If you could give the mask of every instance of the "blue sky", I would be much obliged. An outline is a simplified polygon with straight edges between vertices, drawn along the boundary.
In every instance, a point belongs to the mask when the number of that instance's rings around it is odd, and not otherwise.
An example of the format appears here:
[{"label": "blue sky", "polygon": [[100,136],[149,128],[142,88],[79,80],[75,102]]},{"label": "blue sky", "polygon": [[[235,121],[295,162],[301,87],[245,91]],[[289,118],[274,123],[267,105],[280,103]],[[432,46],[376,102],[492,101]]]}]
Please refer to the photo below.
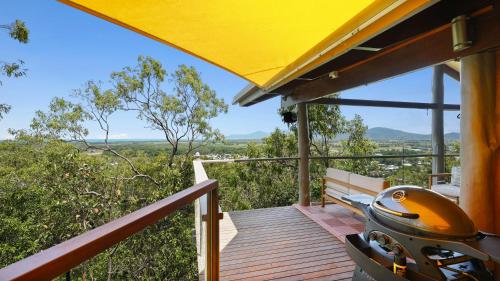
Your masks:
[{"label": "blue sky", "polygon": [[[7,128],[26,128],[37,109],[45,109],[53,97],[68,97],[74,89],[80,88],[86,80],[107,80],[111,72],[134,64],[138,55],[148,55],[160,60],[169,72],[181,64],[194,65],[202,74],[203,80],[216,90],[218,96],[230,104],[234,95],[246,85],[246,81],[215,66],[135,33],[52,0],[18,0],[16,1],[4,1],[0,10],[0,24],[6,24],[18,19],[25,21],[30,30],[30,43],[21,44],[9,39],[6,33],[0,35],[0,60],[7,61],[24,60],[28,69],[28,76],[20,79],[9,79],[1,77],[3,84],[0,88],[0,103],[12,104],[12,111],[0,124],[0,139],[8,137]],[[343,92],[341,97],[350,98],[430,102],[432,69],[426,68],[409,74]],[[277,127],[285,128],[276,112],[281,102],[276,98],[248,108],[244,108],[231,105],[227,114],[213,120],[212,125],[227,135],[263,131],[268,132]],[[361,115],[369,127],[376,127],[380,126],[421,133],[430,133],[431,115],[427,110],[411,110],[379,108],[350,107],[344,106],[341,111],[350,119],[357,113]],[[162,136],[158,133],[144,127],[144,123],[129,113],[121,113],[116,115],[112,121],[112,136],[126,138],[155,138]],[[459,84],[447,77],[445,83],[445,103],[460,103]],[[445,132],[459,131],[459,121],[456,117],[458,112],[447,112],[445,116]],[[102,136],[95,125],[89,124],[91,138],[98,138]]]}]

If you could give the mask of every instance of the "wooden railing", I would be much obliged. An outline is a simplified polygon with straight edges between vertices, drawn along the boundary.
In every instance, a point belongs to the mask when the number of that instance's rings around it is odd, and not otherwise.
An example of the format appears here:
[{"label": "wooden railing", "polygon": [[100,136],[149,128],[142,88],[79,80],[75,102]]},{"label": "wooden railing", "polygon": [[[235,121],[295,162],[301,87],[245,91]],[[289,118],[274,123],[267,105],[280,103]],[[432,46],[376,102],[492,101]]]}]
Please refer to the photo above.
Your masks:
[{"label": "wooden railing", "polygon": [[[350,160],[373,159],[384,159],[399,158],[403,159],[407,158],[428,157],[435,157],[439,155],[435,154],[397,154],[395,155],[371,155],[349,156],[309,156],[308,159],[313,160],[321,160],[325,159],[334,160]],[[276,161],[295,161],[300,159],[300,157],[293,156],[295,157],[282,157],[260,158],[252,158],[230,159],[202,160],[199,160],[200,162],[209,164],[210,163],[225,163],[236,162],[234,163],[243,162],[253,162]],[[453,153],[444,155],[446,157],[453,157],[460,156],[460,154]]]},{"label": "wooden railing", "polygon": [[218,182],[213,180],[204,180],[191,187],[120,218],[75,237],[8,266],[0,270],[0,280],[50,280],[67,272],[76,266],[100,253],[163,218],[182,207],[205,195],[207,200],[207,213],[206,218],[207,226],[206,237],[207,249],[205,274],[207,280],[218,280],[219,274],[219,214],[217,188],[218,190]]},{"label": "wooden railing", "polygon": [[[199,279],[200,281],[207,280],[218,280],[219,266],[219,240],[218,221],[224,217],[217,200],[217,202],[208,203],[213,199],[208,193],[195,200],[195,222],[196,240],[198,267]],[[203,161],[195,160],[193,163],[195,178],[196,183],[206,181],[208,178],[203,166]],[[217,209],[216,218],[210,216],[210,211],[213,207]],[[214,226],[217,224],[217,232]]]}]

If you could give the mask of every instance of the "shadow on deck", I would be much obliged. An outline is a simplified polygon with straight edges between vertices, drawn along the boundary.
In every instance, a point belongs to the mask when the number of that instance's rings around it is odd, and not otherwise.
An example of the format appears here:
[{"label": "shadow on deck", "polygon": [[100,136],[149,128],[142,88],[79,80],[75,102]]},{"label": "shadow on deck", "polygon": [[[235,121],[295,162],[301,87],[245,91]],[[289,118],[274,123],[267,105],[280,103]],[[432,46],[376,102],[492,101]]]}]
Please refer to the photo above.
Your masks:
[{"label": "shadow on deck", "polygon": [[[309,207],[305,208],[291,206],[286,207],[259,209],[224,213],[224,218],[220,224],[220,280],[350,280],[354,265],[344,248],[343,238],[344,232],[354,233],[359,232],[363,226],[358,218],[353,218],[352,213],[338,206],[321,209],[321,207]],[[328,227],[328,223],[335,223],[340,227],[338,231],[332,232],[335,226]]]}]

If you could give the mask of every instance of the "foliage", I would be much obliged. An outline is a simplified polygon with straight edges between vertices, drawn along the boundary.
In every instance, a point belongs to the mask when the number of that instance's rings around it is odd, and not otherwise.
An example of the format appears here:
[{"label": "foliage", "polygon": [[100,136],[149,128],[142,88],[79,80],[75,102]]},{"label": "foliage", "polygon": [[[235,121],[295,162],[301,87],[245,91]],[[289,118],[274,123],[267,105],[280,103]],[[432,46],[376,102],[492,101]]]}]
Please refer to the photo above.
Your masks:
[{"label": "foliage", "polygon": [[[175,161],[174,158],[179,155],[179,149],[181,142],[185,143],[183,156],[179,164],[185,169],[193,152],[210,142],[221,141],[223,137],[218,130],[211,128],[209,120],[228,110],[223,100],[217,98],[215,91],[202,81],[199,73],[192,67],[181,65],[171,76],[175,94],[168,94],[161,88],[167,74],[160,62],[150,57],[139,56],[138,65],[134,67],[125,67],[122,71],[111,73],[113,87],[104,90],[100,82],[88,81],[83,88],[75,91],[74,96],[78,102],[73,103],[61,98],[55,98],[51,103],[47,112],[37,111],[36,116],[31,125],[32,133],[39,136],[43,135],[54,138],[76,141],[82,143],[86,149],[101,150],[126,161],[134,173],[133,178],[141,177],[146,178],[159,186],[157,179],[140,171],[133,162],[113,148],[109,143],[110,125],[110,117],[116,112],[121,110],[137,112],[137,117],[145,121],[148,126],[163,132],[167,142],[172,147],[166,162],[170,168]],[[88,132],[85,126],[85,122],[90,120],[96,122],[105,136],[103,144],[99,145],[92,145],[87,139]]]},{"label": "foliage", "polygon": [[[91,156],[81,152],[72,144],[55,139],[19,134],[17,139],[0,143],[0,231],[0,268],[7,265],[137,209],[157,201],[183,189],[188,185],[182,179],[193,179],[192,171],[172,168],[166,170],[162,164],[166,156],[150,157],[137,157],[133,159],[138,168],[161,179],[161,189],[145,180],[127,180],[132,174],[127,164],[105,156]],[[187,207],[87,262],[72,271],[73,277],[77,279],[114,280],[134,279],[149,280],[196,280],[196,252],[191,237],[191,229],[194,223],[192,207]]]},{"label": "foliage", "polygon": [[14,22],[9,25],[0,25],[0,29],[1,28],[8,30],[9,34],[9,36],[13,39],[18,41],[21,43],[28,43],[29,37],[29,31],[24,22],[20,20],[15,20]]},{"label": "foliage", "polygon": [[[308,106],[308,112],[309,126],[311,141],[311,146],[314,154],[322,156],[330,156],[332,151],[332,144],[337,136],[344,133],[349,129],[346,127],[347,123],[345,118],[342,114],[338,105],[330,105],[312,104]],[[339,95],[332,95],[331,98],[335,98]]]},{"label": "foliage", "polygon": [[[340,135],[347,132],[347,125],[348,123],[346,119],[342,114],[338,105],[307,104],[309,126],[309,130],[311,149],[311,155],[327,156],[331,156],[333,149],[333,144],[336,138]],[[296,124],[292,124],[290,129],[295,132],[297,131]],[[337,98],[339,94],[334,94],[327,96],[330,98]],[[285,109],[291,111],[292,107]],[[328,160],[326,160],[324,164],[328,164]]]},{"label": "foliage", "polygon": [[[18,41],[21,43],[27,43],[29,38],[29,31],[25,25],[23,21],[15,20],[15,22],[9,25],[0,25],[0,29],[5,29],[9,32],[9,36],[13,39]],[[27,75],[26,74],[26,69],[22,67],[24,63],[21,59],[16,62],[8,63],[10,62],[4,62],[0,60],[0,74],[9,77],[13,77],[15,78]],[[0,121],[9,112],[11,108],[9,105],[0,103]],[[0,79],[0,85],[2,85],[2,81]]]},{"label": "foliage", "polygon": [[218,99],[214,90],[202,81],[199,72],[193,67],[180,65],[176,71],[170,75],[173,86],[174,94],[169,94],[161,87],[167,75],[161,64],[157,61],[149,57],[138,57],[138,64],[134,67],[126,67],[122,71],[111,74],[114,85],[113,92],[123,100],[125,110],[135,111],[140,119],[145,120],[149,127],[162,132],[171,147],[170,158],[168,165],[172,165],[173,157],[178,154],[179,143],[184,140],[188,145],[186,156],[198,148],[197,143],[205,143],[211,141],[219,141],[223,138],[219,131],[210,127],[209,120],[227,111],[227,106],[222,99]]},{"label": "foliage", "polygon": [[[377,145],[366,137],[366,132],[368,127],[364,125],[361,116],[356,114],[353,120],[349,121],[347,126],[349,134],[347,140],[341,142],[343,153],[344,155],[355,156],[366,156],[373,155]],[[367,174],[376,168],[376,163],[369,159],[360,159],[353,161],[342,161],[341,167],[346,170],[359,174]]]},{"label": "foliage", "polygon": [[[18,60],[18,62],[9,63],[3,62],[0,63],[0,73],[8,77],[12,77],[16,78],[24,76],[26,76],[27,69],[22,67],[24,65],[24,61],[20,60]],[[1,80],[0,83],[1,85]]]},{"label": "foliage", "polygon": [[[445,170],[451,172],[452,167],[460,167],[460,157],[456,156],[452,157],[449,157],[445,159]],[[460,142],[458,141],[453,141],[455,142],[451,142],[448,146],[448,153],[452,154],[456,154],[459,155],[460,153]]]},{"label": "foliage", "polygon": [[10,105],[4,104],[0,104],[0,120],[3,119],[4,116],[10,111],[11,107]]},{"label": "foliage", "polygon": [[[282,206],[288,206],[295,203],[298,198],[297,187],[297,168],[296,161],[283,160],[277,162],[267,161],[263,161],[243,163],[205,164],[205,168],[210,178],[214,178],[219,181],[221,198],[221,208],[224,210],[240,210]],[[280,130],[276,129],[269,137],[265,138],[263,144],[249,143],[247,146],[246,154],[249,158],[278,157],[289,157],[296,156],[297,152],[297,145],[296,136],[292,133],[287,133]]]},{"label": "foliage", "polygon": [[386,177],[392,186],[397,185],[402,185],[406,184],[415,185],[423,187],[427,187],[428,183],[428,175],[432,173],[431,158],[426,158],[423,162],[425,163],[418,165],[412,160],[413,165],[407,167],[403,165],[393,174]]},{"label": "foliage", "polygon": [[39,110],[35,113],[35,117],[32,121],[30,127],[34,135],[40,137],[45,137],[53,139],[78,140],[83,139],[87,136],[88,132],[83,123],[92,117],[85,111],[82,106],[69,102],[62,98],[54,98],[49,105],[49,110],[46,112]]},{"label": "foliage", "polygon": [[[199,74],[193,67],[181,66],[171,75],[175,94],[169,95],[159,87],[166,73],[158,62],[150,58],[139,57],[139,67],[125,69],[112,75],[113,87],[105,90],[100,82],[89,81],[74,93],[75,103],[62,98],[54,98],[46,111],[37,111],[28,130],[10,130],[16,139],[0,143],[0,255],[0,267],[4,266],[178,192],[193,184],[193,170],[184,163],[190,163],[193,150],[209,141],[222,138],[217,130],[211,128],[207,121],[228,109],[223,101],[216,98],[215,92],[202,82]],[[72,270],[72,274],[76,279],[109,280],[192,280],[197,279],[196,254],[191,235],[194,219],[193,209],[190,205]],[[152,127],[164,129],[168,143],[177,148],[169,154],[164,151],[152,156],[115,150],[109,142],[110,116],[120,110],[133,110]],[[89,142],[87,123],[95,121],[105,135],[104,142],[98,145]],[[178,155],[177,151],[180,140],[185,141],[187,148],[183,155]],[[97,155],[88,153],[97,150],[105,152]]]},{"label": "foliage", "polygon": [[[290,157],[297,156],[297,150],[298,152],[297,143],[297,135],[291,132],[287,133],[282,131],[278,129],[274,129],[276,130],[263,140],[262,152],[265,157]],[[248,151],[246,155],[252,158],[257,158],[260,153],[255,151],[255,149]],[[254,153],[257,156],[253,156]]]}]

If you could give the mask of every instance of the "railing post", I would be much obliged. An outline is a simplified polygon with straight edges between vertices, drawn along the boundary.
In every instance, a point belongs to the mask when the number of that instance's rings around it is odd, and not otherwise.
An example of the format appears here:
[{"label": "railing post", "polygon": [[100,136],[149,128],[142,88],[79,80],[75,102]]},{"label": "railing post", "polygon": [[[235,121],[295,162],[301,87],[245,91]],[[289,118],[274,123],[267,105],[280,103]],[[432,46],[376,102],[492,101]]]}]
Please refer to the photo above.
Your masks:
[{"label": "railing post", "polygon": [[207,195],[207,208],[206,231],[206,249],[205,276],[207,281],[219,281],[219,212],[218,191],[218,187],[210,191]]},{"label": "railing post", "polygon": [[[438,106],[432,110],[432,152],[435,156],[432,157],[432,174],[445,173],[445,165],[444,152],[445,148],[444,139],[443,110],[444,96],[444,86],[443,82],[444,72],[444,65],[438,65],[434,67],[433,73],[432,92],[432,102]],[[436,180],[439,180],[439,177],[436,177]]]},{"label": "railing post", "polygon": [[299,170],[299,204],[302,206],[310,206],[310,186],[309,163],[310,149],[309,126],[308,119],[307,104],[303,103],[299,103],[297,106],[297,118],[298,140],[299,167],[298,172]]}]

